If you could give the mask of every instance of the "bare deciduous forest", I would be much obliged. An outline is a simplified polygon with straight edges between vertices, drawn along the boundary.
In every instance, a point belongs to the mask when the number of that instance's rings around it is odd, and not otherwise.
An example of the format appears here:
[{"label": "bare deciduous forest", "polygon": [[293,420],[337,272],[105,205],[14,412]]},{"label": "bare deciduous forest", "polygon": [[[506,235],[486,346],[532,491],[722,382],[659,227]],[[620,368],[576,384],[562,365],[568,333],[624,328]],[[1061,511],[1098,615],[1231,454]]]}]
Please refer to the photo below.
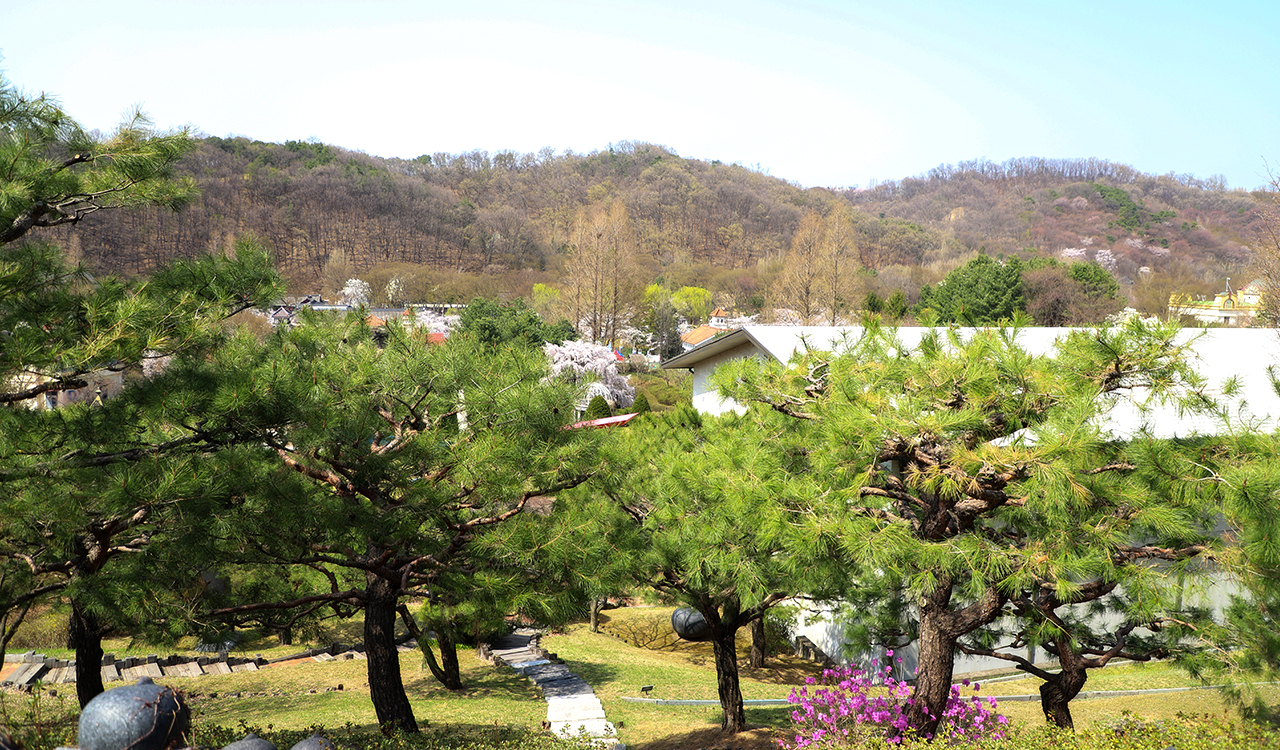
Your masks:
[{"label": "bare deciduous forest", "polygon": [[1259,229],[1262,194],[1228,190],[1221,180],[1179,175],[1152,176],[1100,159],[1015,159],[1002,163],[975,161],[936,167],[924,175],[848,190],[808,189],[739,165],[684,158],[659,145],[627,142],[591,154],[487,152],[425,155],[413,160],[382,159],[316,142],[265,143],[242,138],[208,138],[181,164],[202,189],[196,204],[178,214],[156,209],[120,212],[52,233],[71,253],[98,271],[130,275],[148,272],[164,259],[229,248],[236,237],[252,232],[270,245],[293,292],[334,294],[349,276],[369,280],[377,302],[464,301],[475,297],[530,297],[534,284],[569,285],[573,275],[567,267],[594,217],[615,203],[625,208],[631,275],[639,281],[708,288],[723,302],[749,313],[764,305],[808,216],[840,216],[864,283],[855,287],[887,295],[900,288],[913,302],[922,284],[935,282],[976,253],[1097,261],[1115,274],[1132,304],[1148,313],[1163,310],[1171,291],[1202,295],[1220,289],[1226,276],[1243,285],[1251,274],[1249,247]]}]

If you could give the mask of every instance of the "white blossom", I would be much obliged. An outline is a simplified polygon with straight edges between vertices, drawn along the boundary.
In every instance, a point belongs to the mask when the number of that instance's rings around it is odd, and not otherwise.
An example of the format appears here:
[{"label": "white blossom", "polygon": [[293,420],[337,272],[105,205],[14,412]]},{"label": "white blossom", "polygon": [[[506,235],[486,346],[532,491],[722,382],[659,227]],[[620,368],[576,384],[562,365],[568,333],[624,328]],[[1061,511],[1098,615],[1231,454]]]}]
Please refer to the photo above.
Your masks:
[{"label": "white blossom", "polygon": [[580,396],[585,396],[588,402],[593,391],[600,392],[596,385],[603,387],[612,408],[627,407],[633,403],[635,395],[634,389],[626,378],[617,371],[618,360],[611,347],[579,341],[567,341],[561,345],[548,344],[543,347],[549,359],[551,376],[563,378],[572,383],[583,386]]},{"label": "white blossom", "polygon": [[413,322],[414,327],[426,328],[429,333],[442,333],[447,334],[460,323],[460,316],[442,314],[433,309],[423,307],[417,309]]},{"label": "white blossom", "polygon": [[339,294],[341,304],[356,306],[363,305],[368,305],[372,297],[372,293],[371,286],[366,282],[357,278],[351,278],[347,280]]}]

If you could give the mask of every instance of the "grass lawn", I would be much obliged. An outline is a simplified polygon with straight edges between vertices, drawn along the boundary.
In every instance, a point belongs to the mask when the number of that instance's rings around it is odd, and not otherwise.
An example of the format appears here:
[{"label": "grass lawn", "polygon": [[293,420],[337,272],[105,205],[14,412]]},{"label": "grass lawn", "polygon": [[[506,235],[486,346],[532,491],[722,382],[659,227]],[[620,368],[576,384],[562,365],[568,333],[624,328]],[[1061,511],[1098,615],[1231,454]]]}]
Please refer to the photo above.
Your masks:
[{"label": "grass lawn", "polygon": [[[641,697],[640,687],[652,684],[651,698],[716,700],[716,680],[710,644],[687,644],[669,635],[670,607],[636,607],[608,611],[601,616],[601,633],[593,633],[582,623],[544,637],[542,647],[555,653],[592,686],[629,749],[730,748],[773,750],[789,725],[790,706],[747,707],[749,732],[729,739],[719,735],[719,706],[664,706],[626,701],[623,697]],[[165,679],[161,681],[186,693],[194,713],[193,727],[229,727],[239,736],[248,727],[264,730],[305,730],[316,725],[370,732],[376,730],[363,660],[307,661],[228,675]],[[546,716],[546,703],[527,679],[483,662],[465,648],[459,654],[465,690],[454,694],[441,688],[421,666],[421,655],[414,650],[401,655],[402,674],[416,715],[421,725],[444,731],[475,732],[499,726],[537,730]],[[1113,725],[1125,718],[1184,720],[1190,716],[1234,717],[1214,690],[1198,690],[1174,693],[1078,699],[1071,704],[1078,729]],[[36,720],[63,727],[61,736],[48,747],[74,739],[74,688],[59,684],[57,699],[42,693],[39,719],[31,717],[31,696],[0,693],[0,724],[19,726]],[[820,667],[787,655],[771,656],[765,669],[740,672],[744,698],[784,698],[808,676],[820,674]],[[1187,686],[1193,683],[1178,670],[1163,664],[1114,665],[1091,674],[1086,690],[1129,690]],[[1017,725],[1036,728],[1044,724],[1038,701],[1005,701],[998,708]],[[1028,678],[984,682],[980,694],[1002,696],[1037,694],[1039,681]],[[270,638],[242,643],[244,653],[274,656],[300,651],[306,644],[279,648]],[[141,644],[111,642],[106,650],[120,655],[173,652]],[[358,634],[358,623],[324,633],[324,639],[351,643]],[[744,630],[738,639],[744,664],[750,637]]]}]

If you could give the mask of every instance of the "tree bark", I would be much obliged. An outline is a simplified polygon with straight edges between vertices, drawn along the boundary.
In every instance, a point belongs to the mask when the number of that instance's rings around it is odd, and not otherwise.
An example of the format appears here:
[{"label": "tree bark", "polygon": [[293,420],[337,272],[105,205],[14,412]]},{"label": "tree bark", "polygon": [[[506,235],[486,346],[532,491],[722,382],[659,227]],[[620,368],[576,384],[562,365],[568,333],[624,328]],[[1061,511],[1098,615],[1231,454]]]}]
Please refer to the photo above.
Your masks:
[{"label": "tree bark", "polygon": [[760,669],[764,667],[767,656],[767,638],[763,612],[759,617],[751,621],[751,645],[748,666],[753,669]]},{"label": "tree bark", "polygon": [[436,622],[434,629],[441,653],[438,664],[431,648],[430,639],[424,635],[420,637],[420,646],[432,674],[443,686],[450,690],[462,690],[463,686],[460,676],[460,667],[457,655],[456,639],[452,623],[447,621]]},{"label": "tree bark", "polygon": [[1042,709],[1047,720],[1060,728],[1075,729],[1069,707],[1069,702],[1077,696],[1087,681],[1087,669],[1068,636],[1064,632],[1055,639],[1061,670],[1041,685],[1040,690]]},{"label": "tree bark", "polygon": [[930,606],[922,607],[917,643],[918,651],[918,664],[917,679],[913,693],[914,700],[907,712],[908,724],[922,737],[932,737],[936,732],[949,695],[953,673],[956,639],[946,631],[943,622],[943,613],[930,611]]},{"label": "tree bark", "polygon": [[367,576],[364,612],[364,632],[370,693],[379,725],[385,733],[395,727],[408,733],[417,733],[418,729],[402,680],[399,657],[395,641],[395,620],[398,597],[389,582],[370,572]]},{"label": "tree bark", "polygon": [[712,642],[717,675],[718,694],[722,710],[722,730],[729,734],[735,734],[744,730],[746,725],[743,699],[740,689],[736,650],[736,627],[722,626],[714,629]]},{"label": "tree bark", "polygon": [[405,605],[398,605],[397,610],[410,633],[416,640],[425,662],[432,675],[445,687],[450,690],[462,690],[463,686],[460,676],[460,668],[457,656],[456,641],[454,630],[450,621],[432,622],[425,623],[436,633],[435,639],[440,643],[441,659],[437,660],[431,645],[432,638],[426,632],[422,631]]},{"label": "tree bark", "polygon": [[95,697],[105,691],[101,673],[101,665],[103,656],[101,624],[93,614],[82,607],[78,600],[73,599],[68,631],[68,647],[75,650],[76,670],[76,689],[78,701],[82,709]]}]

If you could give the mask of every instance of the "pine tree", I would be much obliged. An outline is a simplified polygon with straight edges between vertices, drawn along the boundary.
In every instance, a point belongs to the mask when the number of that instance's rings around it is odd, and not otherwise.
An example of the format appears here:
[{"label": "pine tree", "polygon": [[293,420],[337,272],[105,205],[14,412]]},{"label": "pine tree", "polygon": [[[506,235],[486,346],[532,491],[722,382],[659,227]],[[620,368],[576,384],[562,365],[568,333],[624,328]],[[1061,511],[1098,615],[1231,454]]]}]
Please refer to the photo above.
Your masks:
[{"label": "pine tree", "polygon": [[381,349],[357,316],[336,323],[309,315],[302,325],[259,342],[242,336],[221,349],[216,359],[171,374],[175,381],[207,384],[183,396],[201,400],[198,412],[216,405],[227,418],[257,433],[258,441],[216,456],[245,499],[229,506],[212,499],[229,544],[206,554],[245,566],[304,566],[327,572],[329,586],[286,601],[233,603],[210,613],[230,618],[265,609],[355,605],[362,611],[371,697],[379,724],[416,732],[417,725],[401,679],[393,626],[405,598],[425,597],[432,607],[422,618],[437,631],[442,682],[459,688],[451,629],[474,614],[487,622],[502,616],[522,592],[539,591],[543,579],[487,541],[491,529],[521,520],[530,503],[586,481],[596,472],[595,451],[598,431],[564,429],[572,417],[573,386],[548,378],[542,351],[513,344],[495,350],[463,335],[433,346],[393,323]]},{"label": "pine tree", "polygon": [[177,468],[193,454],[237,440],[235,427],[214,428],[185,414],[171,421],[157,420],[139,405],[149,385],[145,379],[117,394],[105,392],[90,401],[53,410],[33,407],[145,362],[174,357],[198,357],[217,345],[226,318],[272,299],[281,289],[266,252],[243,242],[234,257],[196,259],[168,264],[150,278],[131,281],[99,276],[68,264],[60,249],[38,240],[37,229],[78,222],[102,209],[147,205],[179,207],[191,196],[191,181],[173,178],[172,164],[195,145],[186,132],[158,133],[140,112],[104,140],[87,133],[48,98],[26,96],[0,77],[0,404],[25,408],[0,408],[0,654],[32,606],[60,596],[71,602],[71,644],[77,653],[77,693],[82,705],[102,690],[99,662],[104,628],[147,621],[138,608],[147,588],[168,594],[183,589],[184,583],[144,563],[142,556],[163,538],[197,467]]},{"label": "pine tree", "polygon": [[[822,492],[779,490],[773,494],[820,498],[808,507],[824,528],[838,529],[853,584],[880,576],[892,591],[899,585],[915,606],[919,668],[909,723],[923,735],[932,735],[948,697],[954,658],[961,639],[1011,615],[1026,620],[1024,632],[1048,648],[1056,643],[1065,662],[1072,656],[1051,633],[1065,624],[1058,607],[1101,600],[1092,594],[1120,584],[1136,599],[1131,605],[1108,602],[1127,626],[1154,625],[1173,602],[1160,596],[1161,563],[1186,567],[1214,542],[1212,493],[1198,491],[1206,470],[1161,443],[1139,440],[1118,449],[1099,424],[1121,393],[1142,392],[1155,399],[1187,395],[1189,405],[1208,404],[1175,328],[1134,321],[1120,329],[1073,332],[1059,343],[1056,357],[1031,356],[1019,345],[1017,328],[974,331],[932,330],[915,347],[904,344],[893,331],[871,327],[836,353],[809,352],[787,366],[743,360],[722,365],[713,380],[723,395],[764,406],[749,413],[761,434],[788,434],[811,450],[808,459]],[[1074,682],[1046,692],[1046,714],[1058,712],[1079,686]],[[1083,685],[1083,668],[1070,677]]]},{"label": "pine tree", "polygon": [[612,573],[629,575],[634,584],[648,586],[700,612],[710,627],[724,732],[735,733],[745,729],[745,716],[738,675],[736,641],[738,631],[787,598],[805,591],[820,597],[826,582],[838,580],[838,562],[832,553],[833,536],[800,510],[808,503],[803,487],[814,488],[805,451],[785,437],[773,440],[736,417],[706,418],[686,406],[660,414],[619,434],[606,463],[611,468],[607,488],[565,506],[578,536],[608,538],[616,553]]},{"label": "pine tree", "polygon": [[14,242],[36,228],[76,223],[102,209],[153,205],[179,209],[194,197],[194,182],[189,178],[175,178],[174,167],[180,157],[197,147],[188,131],[158,132],[144,113],[137,111],[104,140],[86,131],[47,95],[31,96],[20,91],[0,73],[0,245]]}]

